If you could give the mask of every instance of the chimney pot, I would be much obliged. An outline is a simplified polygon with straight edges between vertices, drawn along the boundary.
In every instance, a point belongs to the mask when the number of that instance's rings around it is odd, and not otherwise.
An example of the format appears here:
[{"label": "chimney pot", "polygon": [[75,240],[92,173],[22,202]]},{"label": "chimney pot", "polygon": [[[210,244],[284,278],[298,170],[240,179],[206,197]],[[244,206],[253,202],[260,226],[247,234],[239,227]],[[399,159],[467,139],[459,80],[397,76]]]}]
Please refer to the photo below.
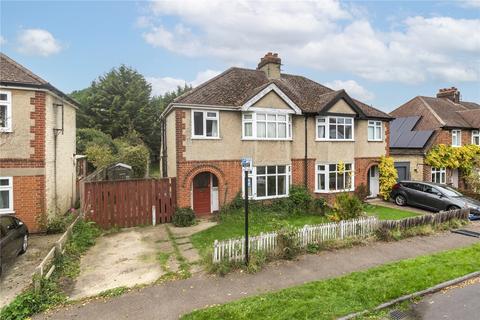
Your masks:
[{"label": "chimney pot", "polygon": [[453,87],[447,88],[443,88],[439,89],[439,90],[436,96],[438,97],[436,98],[446,98],[456,103],[459,103],[460,99],[460,93],[457,88],[452,86]]},{"label": "chimney pot", "polygon": [[261,58],[259,63],[257,67],[257,70],[261,70],[265,72],[266,76],[270,79],[280,79],[281,75],[280,69],[281,63],[281,59],[278,55],[278,53],[275,53],[269,52],[262,58]]}]

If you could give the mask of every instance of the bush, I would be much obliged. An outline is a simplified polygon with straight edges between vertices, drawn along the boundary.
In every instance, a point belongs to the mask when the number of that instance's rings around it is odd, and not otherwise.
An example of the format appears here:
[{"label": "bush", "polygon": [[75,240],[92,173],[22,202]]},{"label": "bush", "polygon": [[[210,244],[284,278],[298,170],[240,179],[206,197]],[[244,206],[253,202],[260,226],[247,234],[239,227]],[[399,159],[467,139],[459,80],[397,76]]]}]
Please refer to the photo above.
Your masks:
[{"label": "bush", "polygon": [[133,177],[138,178],[145,178],[149,164],[150,153],[148,149],[145,145],[141,144],[133,146],[132,145],[122,144],[119,150],[119,154],[118,159],[119,161],[129,165],[132,167]]},{"label": "bush", "polygon": [[64,232],[67,226],[67,220],[65,216],[60,215],[56,215],[52,218],[48,219],[48,222],[46,226],[46,233],[49,234],[55,234]]},{"label": "bush", "polygon": [[298,208],[298,209],[302,209],[305,210],[309,208],[311,204],[312,200],[312,196],[308,190],[303,186],[291,186],[289,192],[289,197],[288,197],[290,204],[294,210]]},{"label": "bush", "polygon": [[300,251],[300,246],[299,239],[297,235],[298,231],[297,229],[288,225],[283,227],[277,231],[278,251],[279,256],[284,259],[290,260],[294,258]]},{"label": "bush", "polygon": [[362,183],[355,189],[355,194],[359,199],[363,201],[365,199],[366,199],[369,194],[369,193],[368,189],[366,185]]},{"label": "bush", "polygon": [[196,222],[195,215],[192,209],[190,208],[178,208],[175,212],[172,218],[172,223],[177,227],[187,227],[195,224]]},{"label": "bush", "polygon": [[362,215],[364,208],[362,201],[356,196],[348,193],[341,193],[336,196],[335,201],[333,208],[335,216],[335,220],[345,220],[357,218]]},{"label": "bush", "polygon": [[115,163],[118,159],[117,155],[113,153],[111,148],[105,145],[95,144],[90,144],[86,147],[85,154],[89,162],[97,169],[102,168]]},{"label": "bush", "polygon": [[312,204],[313,210],[318,213],[324,214],[327,207],[327,203],[325,199],[323,198],[315,198],[314,200],[313,198]]},{"label": "bush", "polygon": [[397,171],[394,166],[394,161],[392,157],[381,156],[379,166],[379,177],[380,191],[379,193],[384,200],[389,200],[392,188],[397,182],[398,175]]}]

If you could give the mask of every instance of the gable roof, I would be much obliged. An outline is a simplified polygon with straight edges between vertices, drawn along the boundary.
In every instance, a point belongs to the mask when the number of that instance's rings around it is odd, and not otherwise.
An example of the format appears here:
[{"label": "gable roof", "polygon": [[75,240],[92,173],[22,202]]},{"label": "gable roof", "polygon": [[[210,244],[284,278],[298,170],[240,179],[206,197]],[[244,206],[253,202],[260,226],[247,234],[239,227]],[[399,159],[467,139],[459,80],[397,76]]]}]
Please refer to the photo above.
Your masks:
[{"label": "gable roof", "polygon": [[[462,101],[456,103],[447,98],[440,98],[421,96],[417,96],[390,113],[391,115],[396,117],[421,116],[420,121],[416,124],[417,129],[435,129],[444,127],[445,128],[478,128],[478,125],[473,118],[462,115],[462,112],[471,110],[473,111],[480,110],[480,105],[474,102],[466,102]],[[479,113],[471,113],[475,115]]]},{"label": "gable roof", "polygon": [[424,148],[429,140],[432,136],[435,130],[414,130],[414,129],[421,117],[419,116],[413,116],[411,117],[402,117],[394,119],[390,124],[390,148],[422,149]]},{"label": "gable roof", "polygon": [[343,90],[335,91],[303,76],[284,74],[282,73],[280,79],[268,79],[264,71],[233,67],[175,99],[173,105],[177,104],[184,105],[203,105],[228,107],[232,109],[238,109],[253,97],[272,84],[279,88],[293,103],[301,109],[303,113],[313,113],[317,114],[323,112],[328,107],[330,103],[340,95],[347,97],[363,117],[378,118],[389,120],[393,118],[383,112],[358,101],[350,98]]},{"label": "gable roof", "polygon": [[29,70],[6,55],[0,52],[0,85],[5,86],[30,87],[48,90],[68,101],[76,107],[78,107],[79,103],[40,77]]}]

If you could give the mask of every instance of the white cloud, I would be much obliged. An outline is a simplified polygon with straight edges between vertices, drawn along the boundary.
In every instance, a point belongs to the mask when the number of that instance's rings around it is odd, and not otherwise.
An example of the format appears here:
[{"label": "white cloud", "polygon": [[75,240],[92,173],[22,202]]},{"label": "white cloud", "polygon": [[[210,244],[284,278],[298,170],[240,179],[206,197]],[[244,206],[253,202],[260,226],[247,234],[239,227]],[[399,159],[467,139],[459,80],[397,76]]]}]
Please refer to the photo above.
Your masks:
[{"label": "white cloud", "polygon": [[194,79],[190,81],[183,79],[174,78],[170,77],[146,77],[146,79],[152,86],[152,95],[159,95],[176,90],[178,86],[182,87],[186,84],[191,85],[195,87],[204,82],[214,77],[220,73],[220,72],[213,70],[208,69],[198,73]]},{"label": "white cloud", "polygon": [[62,47],[58,40],[56,40],[52,34],[46,30],[40,29],[25,29],[20,32],[18,39],[18,51],[24,54],[31,55],[37,55],[46,57],[57,53],[61,51]]},{"label": "white cloud", "polygon": [[335,90],[339,90],[343,89],[352,97],[362,101],[368,101],[372,100],[375,96],[374,94],[363,87],[358,83],[354,80],[345,80],[347,81],[339,80],[334,80],[333,82],[327,83],[324,85]]},{"label": "white cloud", "polygon": [[3,45],[7,43],[7,41],[4,37],[0,35],[0,45]]},{"label": "white cloud", "polygon": [[[394,25],[394,30],[387,32],[374,28],[368,17],[358,5],[348,6],[334,0],[302,2],[278,1],[274,2],[222,1],[181,0],[177,1],[161,1],[150,4],[150,26],[146,27],[143,37],[150,45],[191,57],[206,56],[220,59],[227,63],[254,64],[268,51],[278,52],[286,66],[291,65],[313,68],[323,71],[346,72],[374,81],[396,81],[410,83],[417,83],[433,79],[439,79],[451,82],[460,81],[474,81],[480,79],[480,65],[478,57],[480,46],[480,19],[456,19],[448,17],[410,17]],[[174,18],[175,25],[162,24],[165,17]]]},{"label": "white cloud", "polygon": [[467,7],[480,8],[480,0],[462,0],[464,1],[460,1],[460,3],[463,7]]}]

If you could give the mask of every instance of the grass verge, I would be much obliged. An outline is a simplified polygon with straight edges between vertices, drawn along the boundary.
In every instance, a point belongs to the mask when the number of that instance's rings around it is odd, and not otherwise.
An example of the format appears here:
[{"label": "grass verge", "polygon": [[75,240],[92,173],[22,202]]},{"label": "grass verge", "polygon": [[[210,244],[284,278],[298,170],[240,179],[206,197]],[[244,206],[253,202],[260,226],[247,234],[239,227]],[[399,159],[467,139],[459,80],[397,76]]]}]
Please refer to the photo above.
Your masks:
[{"label": "grass verge", "polygon": [[371,309],[384,302],[418,291],[423,290],[439,283],[462,276],[480,269],[480,244],[476,244],[469,247],[406,260],[381,266],[364,271],[352,273],[346,276],[310,283],[276,292],[243,299],[223,305],[196,311],[184,316],[183,320],[201,319],[330,319],[367,309]]},{"label": "grass verge", "polygon": [[26,319],[32,315],[46,310],[54,306],[59,305],[65,302],[67,298],[61,288],[67,283],[72,283],[74,278],[78,275],[79,271],[80,257],[90,247],[95,243],[95,240],[101,233],[94,223],[81,220],[74,226],[72,237],[67,243],[64,255],[55,259],[56,268],[50,279],[41,279],[41,290],[36,293],[32,286],[28,288],[14,299],[11,303],[0,310],[0,319],[5,320],[15,320]]}]

